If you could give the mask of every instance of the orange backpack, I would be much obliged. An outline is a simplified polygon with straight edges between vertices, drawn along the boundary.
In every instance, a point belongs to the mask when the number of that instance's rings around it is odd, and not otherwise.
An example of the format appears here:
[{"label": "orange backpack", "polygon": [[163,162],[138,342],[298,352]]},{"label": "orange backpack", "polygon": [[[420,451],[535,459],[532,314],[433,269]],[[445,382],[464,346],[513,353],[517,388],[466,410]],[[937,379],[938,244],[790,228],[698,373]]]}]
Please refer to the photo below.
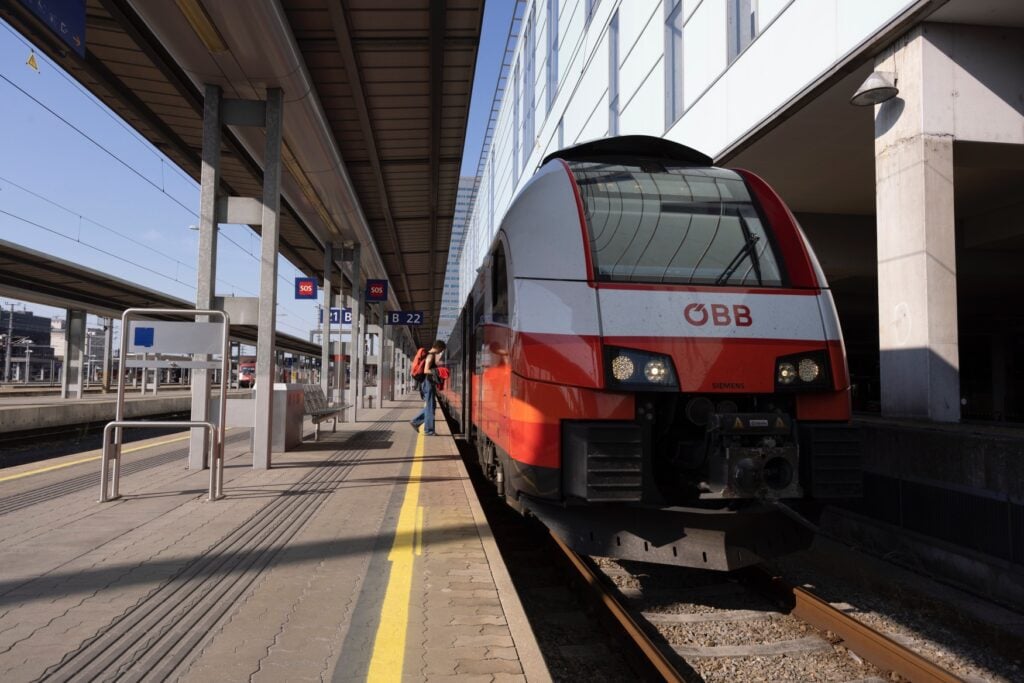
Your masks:
[{"label": "orange backpack", "polygon": [[414,357],[411,368],[411,373],[413,378],[416,382],[420,382],[424,379],[425,375],[424,369],[427,352],[426,348],[421,347],[417,351]]}]

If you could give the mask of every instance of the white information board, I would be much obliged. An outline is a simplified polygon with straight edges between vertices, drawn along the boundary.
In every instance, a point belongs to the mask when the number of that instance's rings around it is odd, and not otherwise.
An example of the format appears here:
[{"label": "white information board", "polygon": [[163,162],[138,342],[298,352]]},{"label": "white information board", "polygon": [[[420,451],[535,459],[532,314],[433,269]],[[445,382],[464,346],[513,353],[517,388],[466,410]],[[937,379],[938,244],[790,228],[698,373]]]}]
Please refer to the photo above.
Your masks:
[{"label": "white information board", "polygon": [[173,354],[223,354],[223,324],[219,322],[196,322],[132,320],[130,324],[130,330],[128,340],[128,353]]}]

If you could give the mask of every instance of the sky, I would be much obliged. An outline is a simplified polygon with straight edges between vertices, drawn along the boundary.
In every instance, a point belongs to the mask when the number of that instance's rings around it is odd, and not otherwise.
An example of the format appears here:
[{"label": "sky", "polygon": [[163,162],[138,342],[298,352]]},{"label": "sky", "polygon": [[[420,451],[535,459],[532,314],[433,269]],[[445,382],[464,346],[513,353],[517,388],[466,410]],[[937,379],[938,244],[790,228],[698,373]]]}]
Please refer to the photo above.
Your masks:
[{"label": "sky", "polygon": [[[0,238],[190,301],[195,298],[199,185],[40,52],[25,38],[0,19]],[[491,0],[486,3],[462,167],[464,176],[475,172],[515,0]],[[248,226],[222,225],[218,250],[217,295],[255,296],[258,289],[259,238]],[[278,304],[278,330],[305,339],[318,320],[315,302],[295,301],[293,282],[300,272],[282,256],[279,261]],[[63,317],[63,310],[28,302],[28,308],[40,315]],[[34,54],[38,71],[25,63]],[[12,299],[0,298],[3,307]]]}]

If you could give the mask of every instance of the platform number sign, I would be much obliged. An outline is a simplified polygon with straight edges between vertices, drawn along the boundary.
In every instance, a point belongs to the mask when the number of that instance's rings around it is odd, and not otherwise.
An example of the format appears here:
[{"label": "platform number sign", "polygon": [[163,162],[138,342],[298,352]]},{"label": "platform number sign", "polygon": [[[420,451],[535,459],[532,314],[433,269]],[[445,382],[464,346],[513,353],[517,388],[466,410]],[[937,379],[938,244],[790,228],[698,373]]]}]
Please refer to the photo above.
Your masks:
[{"label": "platform number sign", "polygon": [[389,325],[410,325],[415,326],[422,325],[424,321],[424,316],[422,311],[388,311],[385,314],[384,324]]},{"label": "platform number sign", "polygon": [[384,280],[368,279],[366,285],[366,300],[369,302],[385,302],[388,297],[388,281]]},{"label": "platform number sign", "polygon": [[[350,325],[352,321],[352,313],[351,308],[330,308],[330,324],[335,325],[341,324]],[[319,311],[318,323],[322,324],[323,320],[323,310],[322,307]]]},{"label": "platform number sign", "polygon": [[295,279],[295,299],[300,300],[302,299],[313,300],[317,299],[317,281],[313,278],[299,277]]}]

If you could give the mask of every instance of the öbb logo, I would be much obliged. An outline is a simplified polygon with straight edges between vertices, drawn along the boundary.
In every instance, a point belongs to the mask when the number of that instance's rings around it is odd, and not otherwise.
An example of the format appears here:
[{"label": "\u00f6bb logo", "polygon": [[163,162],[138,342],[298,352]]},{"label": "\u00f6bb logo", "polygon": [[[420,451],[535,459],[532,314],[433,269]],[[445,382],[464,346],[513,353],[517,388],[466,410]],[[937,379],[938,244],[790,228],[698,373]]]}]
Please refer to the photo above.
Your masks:
[{"label": "\u00f6bb logo", "polygon": [[747,327],[752,325],[752,317],[750,307],[738,304],[730,306],[722,304],[711,304],[709,308],[706,304],[691,303],[684,308],[684,318],[691,324],[695,326],[702,326],[710,322],[715,326],[727,326],[734,325],[738,327]]}]

